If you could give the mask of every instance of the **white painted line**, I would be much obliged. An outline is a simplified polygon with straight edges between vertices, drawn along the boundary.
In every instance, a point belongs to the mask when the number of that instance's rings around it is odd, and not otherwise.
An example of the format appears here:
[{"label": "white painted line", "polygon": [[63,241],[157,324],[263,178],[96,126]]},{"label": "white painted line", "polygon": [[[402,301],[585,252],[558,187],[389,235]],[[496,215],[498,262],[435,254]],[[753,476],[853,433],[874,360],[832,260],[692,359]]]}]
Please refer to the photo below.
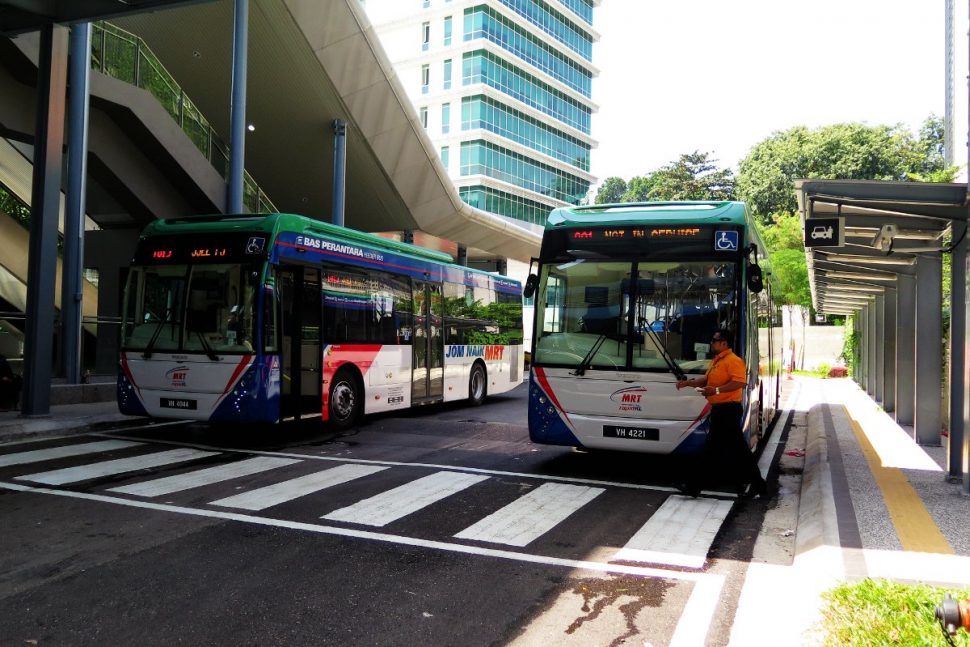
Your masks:
[{"label": "white painted line", "polygon": [[343,465],[278,483],[211,502],[211,505],[252,510],[262,510],[334,486],[387,469],[386,467],[353,465]]},{"label": "white painted line", "polygon": [[670,496],[663,504],[615,556],[612,561],[628,561],[654,563],[694,568],[702,568],[708,552],[716,534],[734,502],[707,498],[693,498],[681,496]]},{"label": "white painted line", "polygon": [[554,527],[605,490],[600,488],[553,483],[547,483],[534,490],[455,535],[456,538],[511,545],[521,547],[525,546]]},{"label": "white painted line", "polygon": [[301,462],[296,459],[265,457],[256,457],[228,464],[197,470],[190,472],[109,489],[109,491],[145,497],[155,497],[234,479]]},{"label": "white painted line", "polygon": [[143,445],[143,443],[117,440],[108,440],[88,443],[69,445],[16,453],[0,455],[0,467],[10,466],[57,459],[93,453],[104,452]]},{"label": "white painted line", "polygon": [[416,480],[323,516],[324,519],[381,527],[482,481],[489,477],[452,472],[438,472]]},{"label": "white painted line", "polygon": [[[125,437],[103,434],[91,434],[96,436],[113,437],[150,442],[154,444],[164,444],[189,447],[206,450],[216,450],[221,452],[257,455],[291,457],[306,460],[314,460],[367,465],[381,465],[389,467],[414,467],[507,477],[538,479],[551,482],[562,482],[598,486],[673,493],[679,491],[674,487],[567,477],[466,467],[452,465],[359,459],[340,457],[322,456],[292,452],[275,452],[217,447],[201,444],[195,444],[155,439],[146,439],[135,437]],[[725,496],[725,492],[710,492],[715,495]]]},{"label": "white painted line", "polygon": [[277,527],[328,535],[355,538],[461,554],[495,558],[585,571],[658,578],[681,581],[700,582],[712,578],[720,580],[723,576],[598,562],[577,560],[451,543],[339,527],[305,523],[216,510],[198,509],[90,493],[55,490],[0,481],[0,488],[21,492],[27,492],[120,505],[129,507],[254,524],[271,527]]},{"label": "white painted line", "polygon": [[218,454],[216,453],[184,448],[167,451],[67,468],[17,477],[16,480],[32,481],[52,485],[58,485],[76,482],[182,462],[200,459]]},{"label": "white painted line", "polygon": [[711,622],[717,612],[725,576],[712,574],[696,581],[690,596],[678,622],[668,647],[693,647],[705,645],[707,636],[710,630]]}]

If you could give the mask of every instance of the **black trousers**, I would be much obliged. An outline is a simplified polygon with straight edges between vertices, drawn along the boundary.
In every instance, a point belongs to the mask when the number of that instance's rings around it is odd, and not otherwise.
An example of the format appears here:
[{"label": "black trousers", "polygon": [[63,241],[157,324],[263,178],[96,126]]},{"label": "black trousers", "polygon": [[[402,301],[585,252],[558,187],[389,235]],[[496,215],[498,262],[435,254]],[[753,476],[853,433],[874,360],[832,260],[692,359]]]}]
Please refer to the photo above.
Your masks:
[{"label": "black trousers", "polygon": [[725,482],[740,490],[749,484],[758,484],[763,481],[757,462],[744,439],[741,426],[743,409],[739,401],[711,405],[710,426],[706,442],[695,470],[687,480],[694,488],[701,489],[713,482]]}]

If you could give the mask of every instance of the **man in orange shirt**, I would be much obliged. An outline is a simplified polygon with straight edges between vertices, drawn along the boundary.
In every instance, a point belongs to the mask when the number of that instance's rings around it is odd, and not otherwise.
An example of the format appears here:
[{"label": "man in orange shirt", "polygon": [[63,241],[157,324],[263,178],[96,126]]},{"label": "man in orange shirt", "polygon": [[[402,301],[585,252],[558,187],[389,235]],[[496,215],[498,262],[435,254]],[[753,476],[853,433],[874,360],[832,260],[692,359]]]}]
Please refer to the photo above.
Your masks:
[{"label": "man in orange shirt", "polygon": [[677,388],[695,387],[706,397],[711,405],[709,430],[700,461],[700,470],[689,476],[686,483],[679,487],[686,493],[696,497],[703,485],[718,468],[722,469],[736,485],[739,496],[746,498],[755,496],[762,497],[767,494],[767,486],[761,474],[754,457],[744,439],[741,423],[743,414],[742,399],[747,376],[747,372],[743,359],[734,353],[731,347],[732,333],[724,328],[714,331],[711,342],[711,350],[716,354],[705,376],[677,381]]}]

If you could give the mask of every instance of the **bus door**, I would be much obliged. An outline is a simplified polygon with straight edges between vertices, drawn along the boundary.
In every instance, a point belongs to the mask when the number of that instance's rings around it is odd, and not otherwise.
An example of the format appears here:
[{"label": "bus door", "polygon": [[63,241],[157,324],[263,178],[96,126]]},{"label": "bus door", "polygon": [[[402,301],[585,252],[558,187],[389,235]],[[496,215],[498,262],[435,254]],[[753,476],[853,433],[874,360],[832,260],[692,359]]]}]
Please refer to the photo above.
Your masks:
[{"label": "bus door", "polygon": [[443,331],[442,326],[443,304],[441,286],[437,284],[415,281],[413,286],[414,312],[412,347],[412,401],[417,402],[427,400],[440,399],[443,395]]},{"label": "bus door", "polygon": [[281,309],[282,347],[282,373],[281,377],[282,417],[298,419],[305,413],[320,413],[322,404],[322,376],[321,367],[322,357],[321,334],[322,308],[320,270],[314,268],[299,266],[282,266],[278,275],[278,287]]}]

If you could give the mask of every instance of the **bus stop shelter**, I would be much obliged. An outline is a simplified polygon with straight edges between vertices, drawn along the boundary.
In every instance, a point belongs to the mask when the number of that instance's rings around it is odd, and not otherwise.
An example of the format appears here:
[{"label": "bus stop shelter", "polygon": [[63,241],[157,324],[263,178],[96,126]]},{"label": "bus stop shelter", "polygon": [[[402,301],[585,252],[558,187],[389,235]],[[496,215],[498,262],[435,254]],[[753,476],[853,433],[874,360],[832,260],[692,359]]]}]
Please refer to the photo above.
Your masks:
[{"label": "bus stop shelter", "polygon": [[[796,179],[795,188],[805,236],[805,248],[813,305],[819,315],[851,315],[856,340],[853,379],[922,445],[948,444],[947,479],[962,483],[962,491],[970,495],[970,476],[968,472],[970,412],[967,399],[968,372],[966,326],[968,303],[966,296],[968,199],[966,184]],[[944,301],[944,259],[950,257],[949,302]],[[945,417],[949,434],[943,434]]]}]

